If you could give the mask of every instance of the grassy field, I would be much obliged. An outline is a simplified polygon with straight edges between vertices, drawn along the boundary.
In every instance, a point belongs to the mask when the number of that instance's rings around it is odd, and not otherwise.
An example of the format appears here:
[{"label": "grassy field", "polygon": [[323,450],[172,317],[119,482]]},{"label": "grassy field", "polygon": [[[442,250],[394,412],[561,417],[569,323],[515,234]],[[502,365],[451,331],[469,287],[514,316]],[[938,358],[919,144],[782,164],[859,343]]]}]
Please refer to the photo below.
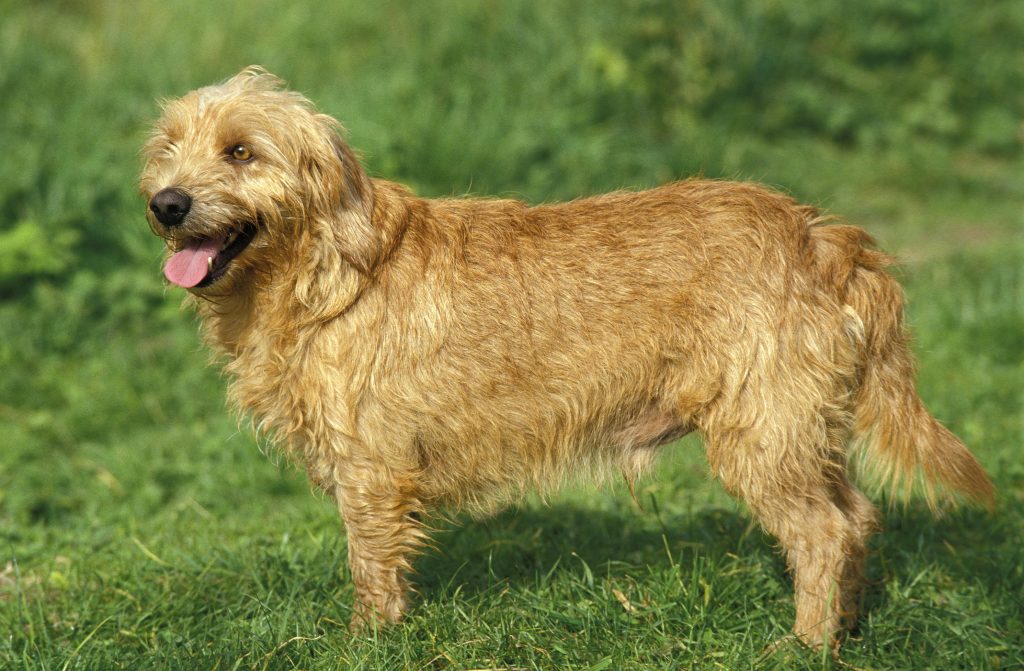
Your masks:
[{"label": "grassy field", "polygon": [[[0,0],[0,551],[0,669],[906,669],[1018,669],[1024,666],[1024,159],[1024,7],[1020,3],[864,2],[662,2],[643,0],[587,7],[565,0],[542,2],[217,3],[19,2]],[[866,615],[838,661],[794,646],[770,649],[793,622],[792,586],[773,544],[708,475],[698,440],[672,445],[656,473],[640,485],[638,509],[623,487],[571,489],[547,503],[532,500],[486,521],[455,518],[441,524],[436,548],[417,561],[419,598],[406,626],[356,638],[346,631],[353,595],[334,506],[226,413],[219,373],[207,366],[194,321],[160,277],[161,245],[148,233],[136,189],[139,148],[158,109],[155,101],[228,76],[249,63],[263,63],[343,121],[371,172],[404,181],[424,195],[500,194],[541,202],[695,175],[763,180],[863,225],[903,259],[923,395],[932,411],[966,440],[992,475],[1001,494],[996,512],[959,511],[934,521],[920,502],[887,506],[884,532],[873,541]]]}]

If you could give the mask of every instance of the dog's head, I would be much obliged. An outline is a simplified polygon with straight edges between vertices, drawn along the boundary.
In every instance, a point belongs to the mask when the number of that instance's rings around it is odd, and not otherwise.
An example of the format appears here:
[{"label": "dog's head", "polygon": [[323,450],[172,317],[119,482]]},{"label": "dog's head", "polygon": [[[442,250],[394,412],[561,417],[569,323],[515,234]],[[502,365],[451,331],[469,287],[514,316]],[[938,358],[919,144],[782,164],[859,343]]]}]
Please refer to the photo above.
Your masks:
[{"label": "dog's head", "polygon": [[373,187],[348,147],[342,142],[337,121],[316,111],[302,95],[284,90],[279,79],[253,66],[220,85],[199,89],[164,105],[163,115],[143,150],[145,161],[139,187],[147,202],[147,217],[154,232],[165,240],[170,254],[163,271],[168,280],[202,297],[221,296],[260,278],[303,277],[294,288],[299,302],[313,301],[315,278],[335,274],[349,267],[363,274],[371,272],[382,246],[371,220]]}]

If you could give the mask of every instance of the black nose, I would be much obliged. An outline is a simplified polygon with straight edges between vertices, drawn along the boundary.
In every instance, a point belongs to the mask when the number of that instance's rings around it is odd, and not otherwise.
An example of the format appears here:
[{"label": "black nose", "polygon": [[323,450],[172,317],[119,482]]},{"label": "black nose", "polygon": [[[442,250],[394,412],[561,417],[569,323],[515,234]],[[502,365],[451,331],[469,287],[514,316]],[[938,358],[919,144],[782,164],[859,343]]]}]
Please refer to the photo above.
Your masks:
[{"label": "black nose", "polygon": [[181,190],[176,188],[165,188],[154,195],[150,201],[149,206],[159,222],[168,227],[174,227],[180,224],[190,209],[192,202],[191,197]]}]

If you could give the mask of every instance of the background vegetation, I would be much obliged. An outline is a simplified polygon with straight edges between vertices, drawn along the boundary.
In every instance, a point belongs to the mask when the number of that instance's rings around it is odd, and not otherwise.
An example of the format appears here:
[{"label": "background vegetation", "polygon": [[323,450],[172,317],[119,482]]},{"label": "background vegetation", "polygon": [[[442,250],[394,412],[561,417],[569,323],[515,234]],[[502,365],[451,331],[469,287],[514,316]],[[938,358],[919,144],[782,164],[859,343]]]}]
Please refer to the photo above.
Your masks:
[{"label": "background vegetation", "polygon": [[[0,633],[0,668],[712,669],[725,668],[1016,669],[1024,665],[1024,411],[1024,155],[1024,4],[1019,2],[707,0],[367,2],[149,2],[0,0]],[[354,639],[345,630],[352,595],[335,513],[296,470],[268,458],[224,410],[222,380],[206,364],[193,321],[160,278],[161,245],[148,233],[136,189],[139,148],[163,98],[225,78],[251,62],[264,64],[346,123],[371,172],[404,181],[425,195],[500,194],[541,202],[695,175],[763,180],[862,224],[903,258],[921,367],[920,388],[931,408],[973,447],[1001,490],[995,515],[961,511],[934,522],[917,502],[891,511],[873,549],[867,615],[838,663],[795,647],[770,650],[792,621],[791,586],[771,544],[708,476],[696,440],[679,444],[641,491],[642,511],[620,489],[571,491],[546,505],[534,501],[485,522],[444,523],[437,549],[419,561],[421,598],[406,627]]]}]

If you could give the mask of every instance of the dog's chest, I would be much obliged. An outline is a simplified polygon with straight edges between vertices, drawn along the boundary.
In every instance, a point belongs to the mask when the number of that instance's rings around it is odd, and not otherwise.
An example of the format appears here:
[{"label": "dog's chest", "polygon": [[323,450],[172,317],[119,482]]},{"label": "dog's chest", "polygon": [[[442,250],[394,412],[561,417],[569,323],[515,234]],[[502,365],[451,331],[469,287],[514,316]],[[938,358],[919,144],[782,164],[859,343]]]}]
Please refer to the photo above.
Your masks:
[{"label": "dog's chest", "polygon": [[356,397],[364,375],[355,363],[360,357],[353,351],[352,340],[347,344],[328,333],[309,334],[293,333],[273,337],[255,329],[261,337],[251,337],[242,342],[234,358],[224,368],[230,379],[228,396],[240,413],[250,415],[258,431],[293,450],[307,451],[309,445],[323,445],[336,442],[339,435],[354,434],[353,410],[357,401]]}]

